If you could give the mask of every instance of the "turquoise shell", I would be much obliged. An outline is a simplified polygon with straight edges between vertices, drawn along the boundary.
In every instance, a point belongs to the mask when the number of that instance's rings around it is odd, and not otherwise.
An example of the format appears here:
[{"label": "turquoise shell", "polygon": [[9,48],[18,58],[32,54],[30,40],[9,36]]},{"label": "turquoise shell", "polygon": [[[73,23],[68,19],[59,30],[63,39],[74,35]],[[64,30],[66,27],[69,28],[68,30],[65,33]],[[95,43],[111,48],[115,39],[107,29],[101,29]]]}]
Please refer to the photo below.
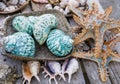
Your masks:
[{"label": "turquoise shell", "polygon": [[52,30],[48,36],[47,40],[46,44],[47,42],[47,46],[52,53],[57,56],[61,56],[60,57],[68,55],[72,50],[73,48],[73,41],[70,37],[70,36],[67,35],[62,31],[58,29],[53,29],[55,30]]},{"label": "turquoise shell", "polygon": [[33,34],[33,30],[34,24],[31,23],[27,17],[23,16],[18,16],[14,18],[12,22],[13,28],[20,32],[25,32],[31,35]]},{"label": "turquoise shell", "polygon": [[18,32],[14,34],[9,36],[5,37],[4,46],[6,52],[13,54],[17,56],[30,57],[34,57],[35,51],[35,43],[33,39],[29,34],[21,32]]},{"label": "turquoise shell", "polygon": [[34,26],[34,28],[33,33],[35,38],[40,45],[44,44],[44,43],[46,40],[49,33],[51,29],[56,28],[58,25],[58,21],[56,17],[54,15],[50,14],[43,14],[45,15],[41,15],[39,18],[39,20]]}]

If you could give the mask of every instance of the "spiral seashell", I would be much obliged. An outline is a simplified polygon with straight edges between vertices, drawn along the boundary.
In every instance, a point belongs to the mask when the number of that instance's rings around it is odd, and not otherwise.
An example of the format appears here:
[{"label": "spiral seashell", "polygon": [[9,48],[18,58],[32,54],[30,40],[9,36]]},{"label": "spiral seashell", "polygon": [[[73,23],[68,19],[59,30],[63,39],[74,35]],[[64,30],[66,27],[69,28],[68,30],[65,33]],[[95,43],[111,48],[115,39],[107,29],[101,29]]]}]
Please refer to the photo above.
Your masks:
[{"label": "spiral seashell", "polygon": [[6,52],[19,56],[30,57],[34,57],[35,51],[35,43],[32,37],[26,33],[20,32],[18,32],[14,34],[6,37],[4,39],[4,47]]},{"label": "spiral seashell", "polygon": [[74,75],[75,71],[76,73],[79,68],[79,64],[77,60],[78,59],[73,58],[69,59],[65,60],[65,61],[62,66],[62,74],[68,74],[68,80],[69,84],[72,76],[73,73]]},{"label": "spiral seashell", "polygon": [[28,61],[27,63],[23,63],[22,66],[22,71],[23,77],[24,79],[22,84],[26,84],[25,83],[27,80],[29,84],[30,84],[32,77],[35,77],[38,81],[39,83],[40,81],[40,77],[39,79],[38,74],[40,70],[40,66],[41,66],[39,61]]},{"label": "spiral seashell", "polygon": [[14,18],[12,22],[13,29],[14,27],[17,31],[24,32],[25,32],[31,35],[33,34],[33,28],[34,24],[33,24],[29,21],[30,20],[26,18],[28,17],[22,16],[18,16]]},{"label": "spiral seashell", "polygon": [[51,77],[49,79],[49,84],[51,84],[51,82],[52,78],[55,82],[55,84],[59,84],[58,83],[56,79],[56,75],[57,77],[59,75],[61,79],[62,77],[65,81],[65,78],[63,74],[61,74],[61,68],[62,70],[61,65],[59,62],[55,61],[49,61],[45,63],[45,66],[43,66],[44,72],[43,70],[43,74],[47,74],[44,76],[46,79],[47,76]]},{"label": "spiral seashell", "polygon": [[54,15],[50,14],[43,14],[45,15],[41,15],[39,18],[39,20],[34,26],[34,28],[33,33],[35,38],[40,45],[42,45],[46,40],[49,33],[51,29],[56,28],[58,25],[58,21],[56,17]]},{"label": "spiral seashell", "polygon": [[72,51],[73,47],[73,40],[67,35],[62,31],[58,29],[53,29],[55,30],[52,30],[48,36],[47,42],[47,46],[52,53],[57,56],[66,56],[67,55]]}]

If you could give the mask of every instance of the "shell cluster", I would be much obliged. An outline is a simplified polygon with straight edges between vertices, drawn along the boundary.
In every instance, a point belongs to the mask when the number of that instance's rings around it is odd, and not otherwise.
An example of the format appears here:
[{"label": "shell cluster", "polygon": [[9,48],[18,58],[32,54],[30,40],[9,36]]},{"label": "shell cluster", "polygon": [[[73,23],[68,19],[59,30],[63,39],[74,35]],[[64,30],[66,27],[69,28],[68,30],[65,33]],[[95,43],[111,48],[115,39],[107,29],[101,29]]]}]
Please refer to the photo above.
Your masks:
[{"label": "shell cluster", "polygon": [[8,12],[13,11],[17,9],[27,1],[25,0],[0,0],[0,12]]},{"label": "shell cluster", "polygon": [[72,12],[70,10],[69,7],[70,6],[74,8],[80,7],[85,8],[86,6],[86,4],[87,0],[47,0],[49,1],[49,5],[48,3],[45,7],[47,9],[55,9],[60,11],[65,15],[67,15]]},{"label": "shell cluster", "polygon": [[49,76],[49,83],[51,84],[51,81],[54,80],[55,82],[55,84],[58,84],[56,77],[58,76],[60,77],[59,80],[64,79],[62,80],[66,81],[65,74],[68,74],[68,80],[69,84],[71,80],[73,74],[77,72],[79,68],[79,64],[78,60],[74,58],[71,58],[66,60],[61,64],[60,62],[54,61],[45,61],[45,62],[42,66],[41,63],[38,61],[32,61],[24,62],[22,65],[22,71],[23,77],[24,79],[22,84],[26,84],[24,83],[27,82],[30,84],[33,76],[34,77],[38,80],[39,83],[40,81],[40,79],[38,75],[39,75],[41,69],[43,70],[42,75],[43,73],[45,78]]},{"label": "shell cluster", "polygon": [[51,84],[51,82],[52,78],[55,82],[55,84],[59,84],[58,83],[56,79],[56,75],[57,77],[59,75],[61,80],[61,77],[65,82],[66,80],[66,79],[64,75],[67,74],[68,74],[68,81],[70,84],[70,81],[73,73],[74,75],[75,71],[76,73],[79,68],[79,64],[77,60],[78,59],[72,58],[70,59],[68,59],[63,62],[62,67],[61,64],[59,62],[55,61],[50,61],[46,62],[44,66],[43,67],[43,71],[44,69],[43,74],[47,74],[43,77],[47,78],[45,77],[49,76],[50,77],[49,82]]},{"label": "shell cluster", "polygon": [[[12,25],[14,29],[20,32],[28,33],[29,35],[33,35],[35,39],[41,46],[47,41],[47,46],[52,53],[57,56],[65,56],[69,54],[72,51],[73,47],[73,42],[72,42],[73,40],[61,30],[57,29],[55,28],[57,28],[59,23],[58,20],[55,15],[51,14],[44,14],[40,16],[27,16],[29,17],[24,16],[20,16],[14,17],[12,21]],[[18,53],[18,52],[20,53],[21,51],[17,51],[19,50],[17,48],[16,52]],[[23,52],[25,52],[25,53],[20,55],[23,55],[22,56],[26,53],[24,49],[22,51]],[[14,53],[11,54],[19,55],[19,54]],[[24,36],[22,40],[26,38]],[[16,45],[14,46],[19,47],[21,46],[17,46]],[[14,52],[11,50],[9,50],[10,53],[10,51]],[[12,45],[13,40],[11,43]],[[35,50],[35,48],[32,49]],[[20,33],[19,35],[21,36]],[[27,44],[22,44],[25,45]],[[8,53],[8,48],[7,51]],[[25,56],[27,56],[26,54]]]},{"label": "shell cluster", "polygon": [[17,56],[33,57],[34,57],[35,51],[35,43],[33,39],[29,34],[21,32],[18,32],[14,34],[6,37],[4,39],[4,47],[6,52],[13,54]]}]

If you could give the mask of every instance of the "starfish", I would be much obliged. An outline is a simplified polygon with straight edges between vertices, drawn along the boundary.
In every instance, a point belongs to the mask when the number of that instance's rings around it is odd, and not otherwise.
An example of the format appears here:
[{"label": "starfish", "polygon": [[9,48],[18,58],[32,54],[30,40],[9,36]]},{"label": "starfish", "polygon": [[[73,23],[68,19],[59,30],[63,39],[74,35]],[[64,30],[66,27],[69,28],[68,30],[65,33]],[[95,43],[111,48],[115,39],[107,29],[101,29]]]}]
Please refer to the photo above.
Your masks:
[{"label": "starfish", "polygon": [[[107,79],[107,71],[108,65],[111,61],[115,61],[120,62],[120,56],[116,51],[115,53],[112,49],[117,42],[120,42],[120,21],[119,21],[109,18],[110,13],[112,12],[112,8],[111,6],[107,8],[103,14],[98,13],[98,8],[96,4],[94,2],[91,10],[87,10],[83,11],[80,9],[74,9],[73,7],[69,7],[74,14],[75,12],[75,15],[73,17],[76,23],[83,28],[82,31],[82,33],[79,33],[74,39],[74,43],[75,47],[79,44],[85,41],[90,38],[94,39],[95,43],[95,45],[94,49],[91,50],[86,52],[80,52],[75,48],[74,52],[72,54],[73,57],[82,58],[82,59],[86,59],[94,61],[98,64],[99,69],[100,77],[102,81],[106,81]],[[116,35],[109,40],[110,41],[105,41],[104,36],[107,30],[109,30],[114,31]]]}]

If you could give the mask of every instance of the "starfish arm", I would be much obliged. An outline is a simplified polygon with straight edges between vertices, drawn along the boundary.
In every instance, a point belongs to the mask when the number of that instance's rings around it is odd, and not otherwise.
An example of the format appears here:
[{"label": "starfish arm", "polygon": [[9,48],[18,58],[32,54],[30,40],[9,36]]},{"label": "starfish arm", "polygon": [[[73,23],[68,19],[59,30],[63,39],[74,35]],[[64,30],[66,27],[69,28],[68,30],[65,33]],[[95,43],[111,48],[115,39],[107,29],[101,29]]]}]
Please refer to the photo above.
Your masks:
[{"label": "starfish arm", "polygon": [[107,54],[103,53],[103,58],[99,58],[98,70],[100,77],[102,81],[106,81],[108,78],[107,79],[108,73],[107,69],[109,64],[111,60],[111,57],[108,57]]},{"label": "starfish arm", "polygon": [[110,52],[109,50],[109,54],[113,56],[114,57],[118,58],[119,60],[120,56],[119,54],[117,54],[111,50]]},{"label": "starfish arm", "polygon": [[112,11],[112,6],[108,7],[106,10],[105,8],[105,12],[102,16],[103,19],[108,19],[108,18]]},{"label": "starfish arm", "polygon": [[74,52],[73,51],[72,56],[76,58],[80,58],[90,60],[94,61],[98,63],[98,59],[95,58],[93,53],[91,52]]},{"label": "starfish arm", "polygon": [[81,18],[76,15],[73,15],[73,18],[75,22],[76,23],[81,26],[83,27],[81,28],[85,28],[82,26],[84,25],[82,20],[80,19]]},{"label": "starfish arm", "polygon": [[[120,30],[120,21],[113,21],[111,22],[106,22],[106,24],[107,24],[105,29],[104,32],[106,32],[108,30],[115,29],[119,28],[117,29]],[[120,32],[120,31],[119,30],[119,32]]]},{"label": "starfish arm", "polygon": [[100,75],[100,77],[102,81],[106,81],[108,78],[107,79],[108,74],[107,67],[105,67],[99,66],[98,71]]},{"label": "starfish arm", "polygon": [[100,28],[98,27],[101,27],[96,25],[94,29],[95,33],[95,55],[94,53],[95,57],[99,57],[100,56],[103,44],[103,34],[100,33]]},{"label": "starfish arm", "polygon": [[76,15],[80,17],[82,19],[83,18],[83,14],[81,10],[80,12],[80,10],[70,6],[68,6],[71,12],[72,12]]},{"label": "starfish arm", "polygon": [[76,45],[88,39],[89,38],[94,38],[94,34],[92,30],[89,30],[83,29],[82,33],[78,34],[75,38],[74,41],[74,45]]},{"label": "starfish arm", "polygon": [[108,44],[108,46],[113,48],[116,43],[119,42],[120,42],[120,34],[118,34],[114,37],[113,38]]},{"label": "starfish arm", "polygon": [[112,60],[110,61],[120,62],[120,58],[112,57]]}]

